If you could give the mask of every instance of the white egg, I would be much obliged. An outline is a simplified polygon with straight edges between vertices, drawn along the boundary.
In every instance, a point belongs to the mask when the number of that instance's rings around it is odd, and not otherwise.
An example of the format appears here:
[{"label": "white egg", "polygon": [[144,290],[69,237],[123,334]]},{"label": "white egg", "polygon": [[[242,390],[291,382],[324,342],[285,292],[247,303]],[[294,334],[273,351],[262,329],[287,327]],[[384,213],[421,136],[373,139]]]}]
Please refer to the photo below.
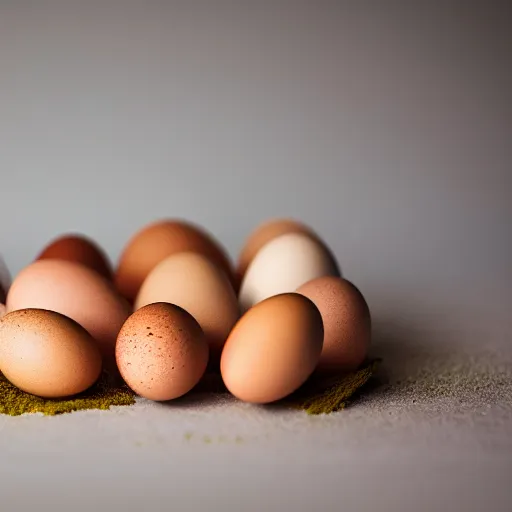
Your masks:
[{"label": "white egg", "polygon": [[240,288],[239,301],[243,312],[259,302],[277,294],[294,292],[298,287],[310,280],[327,275],[340,276],[339,268],[330,251],[320,243],[306,235],[298,233],[289,233],[275,238],[262,247],[253,259],[246,272]]}]

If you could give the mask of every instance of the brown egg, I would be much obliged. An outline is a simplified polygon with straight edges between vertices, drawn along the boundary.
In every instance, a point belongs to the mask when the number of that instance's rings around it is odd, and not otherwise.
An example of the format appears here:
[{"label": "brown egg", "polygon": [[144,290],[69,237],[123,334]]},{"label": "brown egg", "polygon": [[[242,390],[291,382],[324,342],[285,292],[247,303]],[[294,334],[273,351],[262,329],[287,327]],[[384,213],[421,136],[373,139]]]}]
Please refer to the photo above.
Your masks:
[{"label": "brown egg", "polygon": [[52,241],[39,255],[35,260],[48,259],[56,259],[69,261],[82,264],[96,271],[107,279],[112,280],[113,276],[113,272],[107,256],[101,248],[93,241],[81,235],[68,234],[60,237]]},{"label": "brown egg", "polygon": [[203,255],[191,252],[182,252],[164,259],[150,272],[142,286],[135,302],[135,310],[153,302],[166,302],[178,305],[190,313],[201,325],[213,355],[219,355],[230,332],[239,317],[239,307],[236,295],[225,273]]},{"label": "brown egg", "polygon": [[151,270],[166,257],[181,252],[189,251],[201,254],[208,258],[226,273],[230,280],[234,279],[230,261],[224,250],[214,238],[199,227],[187,222],[176,220],[165,220],[153,223],[136,233],[126,246],[120,258],[115,277],[116,286],[125,297],[130,301],[134,300],[143,282]]},{"label": "brown egg", "polygon": [[225,345],[221,359],[221,372],[224,383],[230,392],[243,401],[255,403],[268,403],[284,398],[302,385],[315,369],[322,349],[323,329],[321,316],[317,308],[310,300],[299,294],[288,293],[274,296],[259,303],[247,311],[234,327]]},{"label": "brown egg", "polygon": [[2,257],[0,255],[0,303],[5,303],[7,292],[11,281],[11,277],[6,265]]},{"label": "brown egg", "polygon": [[116,360],[121,375],[130,388],[142,397],[157,401],[171,400],[187,393],[198,383],[205,371],[208,361],[208,347],[202,330],[197,321],[188,313],[176,305],[165,303],[154,303],[139,309],[127,319],[118,336],[116,347]]},{"label": "brown egg", "polygon": [[94,271],[80,264],[62,260],[38,260],[22,270],[15,279],[9,291],[6,304],[8,312],[21,309],[36,308],[51,310],[66,315],[81,324],[97,341],[104,356],[113,358],[116,338],[122,325],[131,313],[131,307],[115,290],[112,283]]},{"label": "brown egg", "polygon": [[8,380],[23,391],[43,397],[52,398],[71,396],[88,389],[99,377],[101,370],[101,355],[95,342],[88,332],[76,322],[56,312],[38,309],[24,309],[9,313],[0,320],[0,369]]},{"label": "brown egg", "polygon": [[345,371],[352,371],[358,368],[367,356],[371,338],[371,320],[369,308],[362,294],[352,283],[345,279],[331,276],[325,276],[310,281],[298,288],[297,292],[311,299],[318,308],[322,316],[324,327],[324,344],[318,367],[319,370]]},{"label": "brown egg", "polygon": [[[248,267],[260,249],[269,242],[282,235],[293,233],[303,234],[309,236],[322,245],[325,250],[330,251],[317,234],[308,226],[295,220],[283,218],[284,219],[272,219],[265,222],[258,226],[250,235],[246,241],[239,255],[236,267],[236,275],[238,288],[242,280]],[[335,261],[335,257],[331,258]]]}]

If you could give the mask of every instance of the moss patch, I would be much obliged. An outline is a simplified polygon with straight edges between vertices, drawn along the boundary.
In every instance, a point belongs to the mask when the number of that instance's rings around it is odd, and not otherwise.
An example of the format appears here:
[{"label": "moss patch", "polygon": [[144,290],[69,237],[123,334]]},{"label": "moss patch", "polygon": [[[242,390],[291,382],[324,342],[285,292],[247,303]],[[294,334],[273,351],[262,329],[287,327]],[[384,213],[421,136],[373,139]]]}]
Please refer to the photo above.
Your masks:
[{"label": "moss patch", "polygon": [[80,410],[93,409],[108,409],[113,406],[123,406],[135,404],[135,395],[130,389],[123,385],[115,384],[108,378],[107,374],[103,373],[98,382],[88,390],[76,397],[61,399],[49,399],[38,397],[22,391],[8,381],[4,376],[0,373],[0,413],[15,416],[27,413],[40,413],[51,416]]},{"label": "moss patch", "polygon": [[296,392],[284,401],[289,404],[294,408],[303,410],[310,415],[327,414],[338,411],[346,407],[351,399],[353,399],[358,391],[368,382],[376,370],[380,361],[374,360],[366,363],[357,371],[349,374],[326,377],[318,377],[310,379],[307,383]]}]

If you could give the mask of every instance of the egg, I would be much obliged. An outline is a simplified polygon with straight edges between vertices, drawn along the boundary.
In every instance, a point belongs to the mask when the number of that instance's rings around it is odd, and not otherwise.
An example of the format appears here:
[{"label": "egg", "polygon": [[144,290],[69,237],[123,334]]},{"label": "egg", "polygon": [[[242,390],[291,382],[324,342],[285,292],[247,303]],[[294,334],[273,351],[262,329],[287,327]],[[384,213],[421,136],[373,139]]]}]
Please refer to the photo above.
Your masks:
[{"label": "egg", "polygon": [[205,334],[210,349],[214,355],[219,355],[229,333],[239,317],[239,308],[236,295],[226,274],[207,258],[201,254],[190,252],[182,252],[168,257],[159,263],[149,274],[141,287],[134,306],[136,310],[153,302],[167,302],[180,306],[193,316],[199,323]]},{"label": "egg", "polygon": [[169,256],[181,252],[196,252],[208,258],[228,275],[230,280],[234,281],[231,263],[225,251],[212,236],[197,226],[190,223],[178,220],[162,220],[151,224],[136,233],[128,243],[121,255],[115,275],[115,284],[120,291],[130,302],[135,299],[142,283],[150,272],[156,265]]},{"label": "egg", "polygon": [[304,383],[315,369],[321,353],[323,341],[323,327],[321,315],[314,303],[300,294],[289,293],[274,296],[261,302],[252,308],[241,317],[230,334],[223,350],[220,364],[223,381],[229,391],[236,397],[247,402],[265,404],[281,399],[292,393]]},{"label": "egg", "polygon": [[84,327],[97,341],[104,356],[113,358],[116,338],[124,322],[131,313],[131,307],[117,292],[111,283],[96,272],[80,264],[63,260],[49,260],[38,260],[22,270],[15,278],[8,293],[6,306],[8,312],[29,308],[45,309],[55,311],[71,318]]},{"label": "egg", "polygon": [[46,246],[35,260],[48,259],[57,259],[80,263],[96,271],[104,277],[108,279],[112,280],[113,276],[113,271],[107,256],[101,248],[93,241],[82,235],[69,234],[59,237]]},{"label": "egg", "polygon": [[369,308],[362,294],[356,286],[346,279],[329,276],[325,276],[310,281],[298,288],[297,292],[311,299],[318,308],[322,316],[324,328],[324,340],[322,352],[317,370],[350,371],[356,370],[366,358],[371,340],[371,320]]},{"label": "egg", "polygon": [[116,347],[116,359],[121,376],[132,390],[141,396],[156,401],[162,401],[174,399],[183,395],[189,391],[198,383],[205,371],[208,361],[208,346],[203,332],[197,321],[188,313],[178,306],[167,303],[153,303],[137,310],[125,322],[118,336]]},{"label": "egg", "polygon": [[0,321],[0,370],[9,381],[23,391],[46,398],[56,398],[74,395],[84,391],[95,383],[101,372],[102,362],[99,350],[94,340],[86,330],[73,320],[56,312],[38,309],[24,309],[8,313]]},{"label": "egg", "polygon": [[[250,263],[262,247],[272,240],[282,235],[292,233],[298,233],[306,235],[316,240],[319,244],[323,244],[323,242],[313,229],[306,225],[293,219],[287,218],[271,219],[259,225],[250,235],[245,242],[237,260],[236,271],[238,281],[240,283]],[[324,245],[324,249],[329,252],[329,249]]]},{"label": "egg", "polygon": [[293,292],[300,286],[309,280],[326,275],[339,276],[339,268],[333,256],[319,243],[307,235],[296,233],[289,233],[278,237],[264,245],[250,263],[240,287],[239,298],[241,310],[245,311],[259,302],[274,295]]},{"label": "egg", "polygon": [[11,277],[7,267],[3,259],[0,254],[0,303],[5,303],[6,296],[11,282]]},{"label": "egg", "polygon": [[2,318],[4,316],[6,312],[6,308],[4,304],[0,303],[0,318]]}]

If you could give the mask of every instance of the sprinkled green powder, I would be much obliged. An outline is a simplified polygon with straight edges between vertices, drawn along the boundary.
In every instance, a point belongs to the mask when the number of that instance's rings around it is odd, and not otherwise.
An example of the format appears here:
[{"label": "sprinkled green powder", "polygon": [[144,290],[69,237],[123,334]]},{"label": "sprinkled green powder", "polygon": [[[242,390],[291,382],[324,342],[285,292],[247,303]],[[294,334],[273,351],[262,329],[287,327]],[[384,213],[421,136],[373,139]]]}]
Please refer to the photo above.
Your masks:
[{"label": "sprinkled green powder", "polygon": [[72,398],[58,399],[51,399],[41,398],[22,391],[9,382],[4,376],[0,373],[0,413],[15,416],[27,413],[41,413],[45,415],[54,415],[88,409],[108,409],[112,406],[120,406],[131,405],[135,403],[134,393],[126,386],[112,383],[108,376],[104,373],[95,385],[83,393]]}]

